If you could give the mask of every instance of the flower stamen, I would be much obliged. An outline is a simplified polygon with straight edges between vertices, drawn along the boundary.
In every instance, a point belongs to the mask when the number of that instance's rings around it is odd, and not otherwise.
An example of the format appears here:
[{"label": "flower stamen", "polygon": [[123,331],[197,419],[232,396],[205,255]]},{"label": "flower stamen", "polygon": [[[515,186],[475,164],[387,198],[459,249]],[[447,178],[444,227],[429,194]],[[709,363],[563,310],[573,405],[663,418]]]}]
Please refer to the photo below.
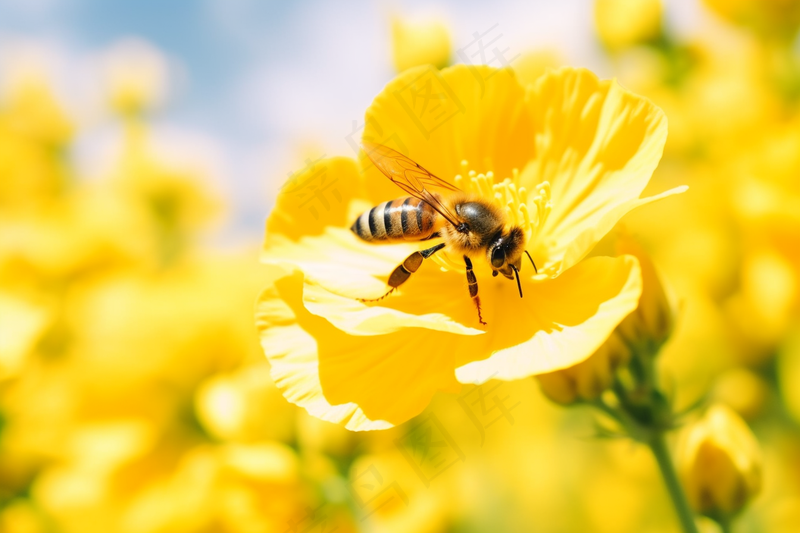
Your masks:
[{"label": "flower stamen", "polygon": [[[465,192],[478,195],[485,199],[489,199],[506,212],[509,225],[520,226],[524,229],[527,246],[532,247],[537,240],[546,221],[552,209],[552,203],[550,195],[550,184],[546,181],[536,186],[535,193],[531,193],[524,187],[520,186],[520,174],[518,169],[512,169],[512,177],[507,177],[498,182],[492,170],[482,174],[470,169],[467,160],[461,160],[461,172],[454,177],[454,182],[457,187]],[[439,254],[435,257],[437,263],[445,270],[463,270],[463,264],[450,258],[445,254]]]}]

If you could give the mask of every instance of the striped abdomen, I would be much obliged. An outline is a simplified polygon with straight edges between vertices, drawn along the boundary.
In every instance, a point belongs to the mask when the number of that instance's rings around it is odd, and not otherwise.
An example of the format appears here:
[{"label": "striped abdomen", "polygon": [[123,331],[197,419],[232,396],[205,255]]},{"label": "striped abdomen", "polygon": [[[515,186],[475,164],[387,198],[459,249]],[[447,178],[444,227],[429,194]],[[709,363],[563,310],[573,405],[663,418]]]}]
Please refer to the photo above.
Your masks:
[{"label": "striped abdomen", "polygon": [[352,231],[365,241],[381,242],[402,241],[415,241],[427,239],[435,232],[434,226],[438,214],[429,204],[415,197],[406,197],[383,203],[361,214],[351,227]]}]

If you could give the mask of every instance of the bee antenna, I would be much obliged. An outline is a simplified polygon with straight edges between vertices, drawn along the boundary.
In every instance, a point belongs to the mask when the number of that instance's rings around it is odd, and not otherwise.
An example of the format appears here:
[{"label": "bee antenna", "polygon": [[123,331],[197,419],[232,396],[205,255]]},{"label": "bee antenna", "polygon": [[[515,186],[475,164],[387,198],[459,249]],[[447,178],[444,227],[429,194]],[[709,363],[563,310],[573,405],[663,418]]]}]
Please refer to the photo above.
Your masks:
[{"label": "bee antenna", "polygon": [[533,266],[536,273],[538,274],[538,270],[530,254],[527,250],[524,250],[524,251],[529,258]]},{"label": "bee antenna", "polygon": [[510,264],[510,265],[514,272],[518,286],[519,294],[522,299],[523,296],[520,279],[517,268],[512,264]]}]

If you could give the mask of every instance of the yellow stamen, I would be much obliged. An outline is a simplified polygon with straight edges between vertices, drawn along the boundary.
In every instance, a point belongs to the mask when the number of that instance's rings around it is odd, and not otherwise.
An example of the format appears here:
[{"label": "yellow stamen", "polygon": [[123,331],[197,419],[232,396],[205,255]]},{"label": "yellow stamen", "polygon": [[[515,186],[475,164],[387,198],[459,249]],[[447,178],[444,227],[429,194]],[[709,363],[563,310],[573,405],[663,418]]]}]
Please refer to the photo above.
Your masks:
[{"label": "yellow stamen", "polygon": [[[469,169],[467,160],[461,160],[461,172],[453,178],[455,185],[462,190],[491,200],[507,213],[508,225],[519,225],[524,229],[528,249],[533,248],[552,209],[552,203],[550,197],[550,183],[545,181],[537,185],[534,192],[528,192],[526,188],[519,185],[520,174],[517,168],[513,169],[511,178],[507,177],[498,182],[493,172],[479,173]],[[459,257],[451,258],[443,253],[434,256],[435,261],[445,270],[464,270],[463,260]]]}]

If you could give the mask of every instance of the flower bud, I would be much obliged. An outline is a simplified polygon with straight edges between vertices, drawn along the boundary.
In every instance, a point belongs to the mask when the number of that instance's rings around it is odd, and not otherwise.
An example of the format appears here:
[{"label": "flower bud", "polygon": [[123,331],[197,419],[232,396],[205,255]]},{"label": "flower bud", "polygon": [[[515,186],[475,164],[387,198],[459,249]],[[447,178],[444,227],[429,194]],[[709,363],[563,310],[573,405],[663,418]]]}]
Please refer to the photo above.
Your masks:
[{"label": "flower bud", "polygon": [[636,256],[639,260],[642,274],[642,292],[637,309],[623,320],[604,344],[586,360],[571,367],[537,376],[543,393],[554,402],[567,405],[580,400],[592,400],[598,398],[613,382],[616,369],[628,363],[634,351],[641,354],[652,355],[666,341],[673,327],[673,312],[652,262],[640,247],[632,240],[623,236],[618,244],[619,252]]},{"label": "flower bud", "polygon": [[640,246],[633,239],[622,236],[617,246],[618,253],[633,255],[639,259],[642,277],[642,292],[637,309],[625,318],[615,332],[639,353],[648,353],[655,354],[662,344],[670,337],[674,324],[674,311],[668,299],[653,262]]},{"label": "flower bud", "polygon": [[721,404],[714,404],[703,418],[686,428],[679,445],[677,461],[689,502],[697,512],[716,519],[729,518],[742,509],[761,489],[762,467],[758,442],[744,421],[731,409]]},{"label": "flower bud", "polygon": [[595,0],[595,22],[599,38],[608,49],[615,51],[654,41],[660,37],[662,32],[662,6],[660,0]]},{"label": "flower bud", "polygon": [[592,400],[598,398],[612,383],[616,369],[621,365],[627,363],[630,357],[630,351],[618,335],[612,333],[611,337],[593,354],[587,359],[571,367],[536,376],[542,391],[549,399],[557,403],[567,405],[580,400]]},{"label": "flower bud", "polygon": [[451,48],[451,40],[449,32],[445,24],[437,20],[426,20],[418,21],[399,18],[395,18],[392,23],[392,44],[393,62],[398,73],[413,67],[428,64],[440,68],[444,68],[450,64]]}]

